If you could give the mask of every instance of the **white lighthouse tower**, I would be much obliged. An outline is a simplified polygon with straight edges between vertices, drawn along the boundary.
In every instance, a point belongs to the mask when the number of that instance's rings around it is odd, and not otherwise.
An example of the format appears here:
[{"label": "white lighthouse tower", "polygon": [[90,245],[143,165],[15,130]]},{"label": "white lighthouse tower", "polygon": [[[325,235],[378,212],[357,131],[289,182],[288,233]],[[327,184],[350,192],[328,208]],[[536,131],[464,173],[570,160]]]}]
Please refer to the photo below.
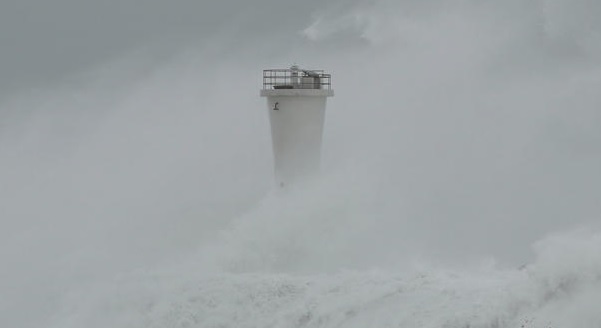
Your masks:
[{"label": "white lighthouse tower", "polygon": [[288,69],[271,69],[263,71],[263,88],[261,92],[261,97],[267,97],[268,114],[270,119],[275,168],[276,183],[282,187],[318,172],[320,164],[322,136],[327,98],[334,95],[331,85],[331,76],[320,70],[308,70],[300,69],[295,65]]}]

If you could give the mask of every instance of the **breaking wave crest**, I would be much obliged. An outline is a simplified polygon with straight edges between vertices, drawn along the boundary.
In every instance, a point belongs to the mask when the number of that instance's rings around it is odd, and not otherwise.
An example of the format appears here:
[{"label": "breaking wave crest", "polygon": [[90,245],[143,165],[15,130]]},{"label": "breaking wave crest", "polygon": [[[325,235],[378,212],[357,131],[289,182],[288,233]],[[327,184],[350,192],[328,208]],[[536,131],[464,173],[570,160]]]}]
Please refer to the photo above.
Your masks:
[{"label": "breaking wave crest", "polygon": [[[306,274],[266,271],[233,272],[226,270],[219,273],[201,273],[202,263],[169,272],[154,272],[134,273],[72,292],[64,299],[62,308],[50,327],[207,327],[405,327],[480,327],[484,328],[521,327],[539,328],[558,327],[595,327],[601,323],[601,315],[598,310],[601,287],[601,234],[575,232],[551,236],[537,243],[535,261],[519,269],[499,269],[493,263],[453,270],[425,265],[404,270],[342,270],[331,274],[321,273]],[[289,250],[289,244],[266,237],[265,243],[283,253]],[[287,254],[291,261],[304,261],[294,252]],[[254,258],[245,253],[246,264]]]}]

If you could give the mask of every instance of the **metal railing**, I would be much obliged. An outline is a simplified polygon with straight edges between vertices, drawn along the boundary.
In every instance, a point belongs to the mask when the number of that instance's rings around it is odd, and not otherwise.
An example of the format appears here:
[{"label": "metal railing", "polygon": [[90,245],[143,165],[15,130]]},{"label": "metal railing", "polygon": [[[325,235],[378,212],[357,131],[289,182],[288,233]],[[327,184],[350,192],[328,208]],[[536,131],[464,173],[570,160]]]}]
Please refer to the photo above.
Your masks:
[{"label": "metal railing", "polygon": [[331,90],[331,74],[325,74],[323,70],[282,69],[269,69],[263,71],[263,90],[282,89],[314,89]]}]

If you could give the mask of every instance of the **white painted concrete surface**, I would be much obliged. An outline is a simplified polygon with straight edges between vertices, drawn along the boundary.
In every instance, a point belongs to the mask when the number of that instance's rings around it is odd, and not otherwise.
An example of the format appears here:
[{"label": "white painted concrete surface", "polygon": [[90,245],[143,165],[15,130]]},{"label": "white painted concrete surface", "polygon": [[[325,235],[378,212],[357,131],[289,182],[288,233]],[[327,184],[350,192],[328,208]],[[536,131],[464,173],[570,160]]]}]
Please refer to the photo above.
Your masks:
[{"label": "white painted concrete surface", "polygon": [[267,106],[271,127],[272,141],[275,165],[275,176],[277,185],[285,186],[317,173],[320,165],[322,138],[327,97],[333,96],[333,90],[305,89],[278,89],[274,90],[262,90],[260,95],[267,98]]}]

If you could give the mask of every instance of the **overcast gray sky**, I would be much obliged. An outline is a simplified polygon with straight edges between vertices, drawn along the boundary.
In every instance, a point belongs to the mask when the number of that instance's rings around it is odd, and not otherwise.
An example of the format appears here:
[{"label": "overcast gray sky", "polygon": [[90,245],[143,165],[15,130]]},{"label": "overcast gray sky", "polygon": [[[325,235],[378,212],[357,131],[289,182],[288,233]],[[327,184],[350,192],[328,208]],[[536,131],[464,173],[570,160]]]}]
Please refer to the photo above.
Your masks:
[{"label": "overcast gray sky", "polygon": [[110,59],[140,46],[157,55],[169,54],[184,46],[201,45],[209,38],[214,38],[227,33],[235,42],[273,39],[283,36],[292,37],[308,23],[310,16],[324,2],[315,0],[299,1],[283,1],[269,0],[239,1],[235,0],[209,1],[176,0],[168,2],[157,0],[117,0],[95,1],[59,0],[50,1],[34,0],[5,0],[0,3],[0,45],[2,52],[0,59],[0,88],[2,96],[11,91],[32,86],[43,86],[77,71]]},{"label": "overcast gray sky", "polygon": [[[0,93],[3,97],[9,92],[32,86],[41,86],[129,51],[141,47],[158,56],[175,51],[184,46],[201,45],[209,38],[224,36],[237,43],[252,42],[276,42],[283,47],[287,45],[285,40],[299,42],[299,32],[312,25],[314,18],[323,16],[336,21],[347,34],[361,33],[364,26],[376,23],[369,19],[387,19],[383,16],[367,18],[357,13],[370,8],[395,7],[387,15],[397,12],[410,18],[422,17],[457,6],[488,7],[497,13],[501,24],[534,24],[529,33],[546,33],[552,38],[569,46],[567,52],[574,52],[588,34],[598,34],[599,24],[597,20],[600,6],[593,1],[582,0],[571,2],[556,0],[537,0],[526,4],[511,0],[503,4],[485,4],[474,1],[434,1],[423,4],[412,1],[319,1],[315,0],[295,1],[260,0],[250,1],[227,0],[221,1],[199,1],[119,0],[95,1],[59,0],[50,1],[34,0],[4,0],[0,5],[0,46],[2,50],[0,61]],[[327,34],[338,27],[324,26],[323,22],[317,24]],[[331,40],[327,43],[337,43],[344,31]]]}]

